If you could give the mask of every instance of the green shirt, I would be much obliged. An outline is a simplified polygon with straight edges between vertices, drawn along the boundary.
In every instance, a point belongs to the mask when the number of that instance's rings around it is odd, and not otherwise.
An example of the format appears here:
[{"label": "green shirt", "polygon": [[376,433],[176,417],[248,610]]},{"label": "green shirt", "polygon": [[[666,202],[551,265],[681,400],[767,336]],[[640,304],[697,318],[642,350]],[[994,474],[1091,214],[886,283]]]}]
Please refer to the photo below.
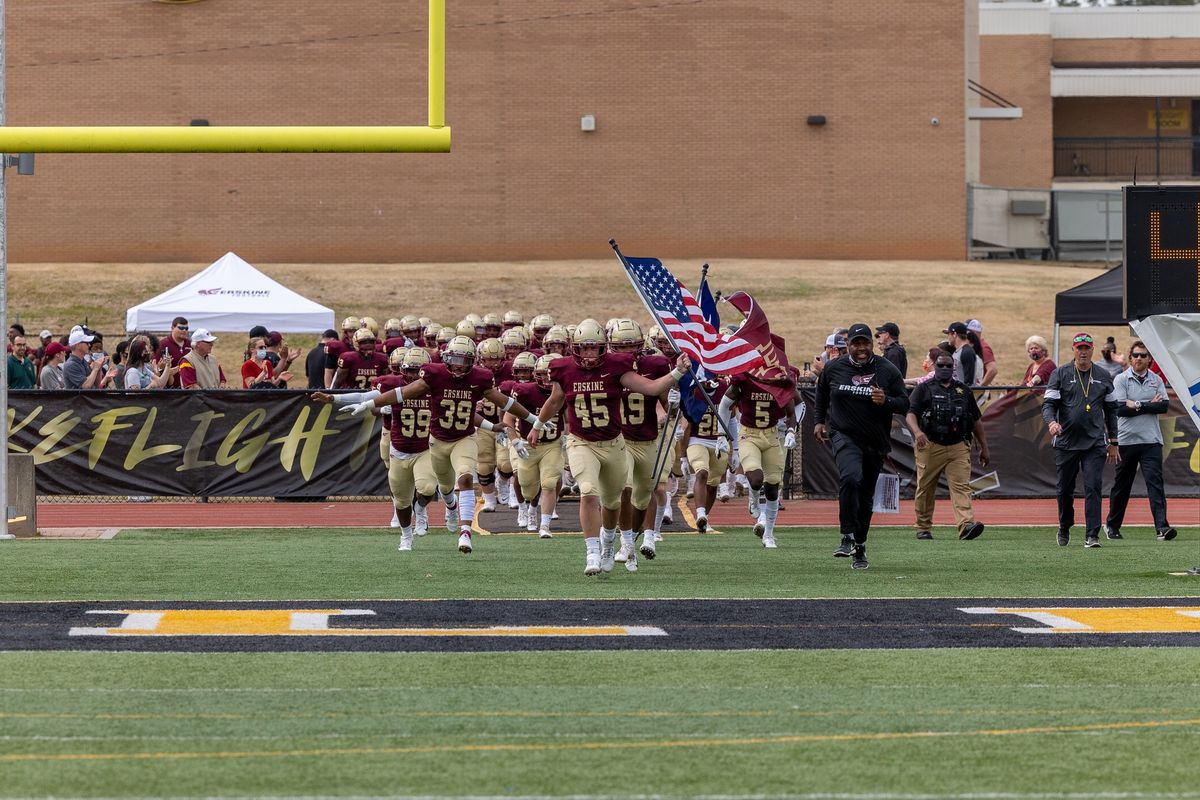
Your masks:
[{"label": "green shirt", "polygon": [[28,357],[19,361],[14,355],[8,354],[8,380],[10,389],[31,389],[36,388],[36,375],[34,362]]}]

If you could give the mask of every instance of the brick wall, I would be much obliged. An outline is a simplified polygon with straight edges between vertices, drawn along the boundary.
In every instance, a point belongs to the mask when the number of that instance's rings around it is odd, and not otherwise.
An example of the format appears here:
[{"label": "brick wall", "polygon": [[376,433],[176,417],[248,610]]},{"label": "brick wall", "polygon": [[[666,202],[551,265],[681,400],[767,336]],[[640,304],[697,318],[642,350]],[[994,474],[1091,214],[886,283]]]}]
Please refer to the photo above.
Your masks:
[{"label": "brick wall", "polygon": [[[1023,118],[1015,120],[986,120],[981,123],[981,179],[985,184],[1017,188],[1049,188],[1053,175],[1054,108],[1050,95],[1050,62],[1052,43],[1049,35],[993,35],[980,37],[981,84],[1023,109]],[[980,97],[974,101],[981,106],[993,105]]]},{"label": "brick wall", "polygon": [[[9,180],[10,257],[17,261],[208,261],[231,249],[253,262],[466,260],[604,256],[611,235],[633,252],[683,256],[958,258],[964,255],[962,7],[935,0],[906,0],[879,4],[801,3],[794,0],[573,0],[568,4],[521,0],[452,0],[448,3],[447,118],[455,136],[451,155],[346,155],[40,155],[35,176]],[[425,3],[374,0],[334,3],[311,0],[207,0],[175,6],[149,2],[35,6],[11,3],[8,9],[8,121],[10,125],[185,124],[198,117],[214,124],[425,124]],[[597,116],[594,134],[579,131],[584,113]],[[806,126],[809,114],[826,114],[825,127]]]},{"label": "brick wall", "polygon": [[1053,45],[1053,60],[1056,65],[1087,63],[1108,63],[1123,64],[1140,63],[1149,66],[1160,63],[1183,62],[1200,63],[1200,38],[1160,38],[1156,39],[1055,39]]}]

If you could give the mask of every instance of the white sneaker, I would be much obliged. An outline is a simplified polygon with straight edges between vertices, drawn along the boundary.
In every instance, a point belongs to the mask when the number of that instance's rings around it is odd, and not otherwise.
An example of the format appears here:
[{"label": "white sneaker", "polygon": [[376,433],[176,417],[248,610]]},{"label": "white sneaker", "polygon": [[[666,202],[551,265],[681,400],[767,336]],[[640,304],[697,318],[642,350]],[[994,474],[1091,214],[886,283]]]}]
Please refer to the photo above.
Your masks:
[{"label": "white sneaker", "polygon": [[618,550],[614,558],[615,563],[625,563],[633,549],[632,547],[629,547],[623,542],[621,546]]},{"label": "white sneaker", "polygon": [[613,569],[615,557],[615,551],[612,543],[606,546],[602,544],[601,547],[599,567],[602,572],[608,573]]},{"label": "white sneaker", "polygon": [[531,509],[526,524],[526,532],[534,532],[538,530],[538,511]]},{"label": "white sneaker", "polygon": [[657,543],[663,541],[663,535],[658,531],[653,531],[653,541]]},{"label": "white sneaker", "polygon": [[459,520],[457,502],[453,508],[447,507],[446,510],[446,519],[445,526],[448,532],[454,533],[459,527]]},{"label": "white sneaker", "polygon": [[520,505],[520,501],[518,500],[516,490],[510,490],[507,495],[507,500],[501,502],[506,502],[510,509],[518,509]]},{"label": "white sneaker", "polygon": [[638,572],[638,567],[637,554],[635,549],[631,548],[627,559],[625,562],[625,567],[628,572]]},{"label": "white sneaker", "polygon": [[763,538],[766,531],[765,515],[765,514],[760,514],[755,523],[753,530],[755,535],[760,538]]},{"label": "white sneaker", "polygon": [[643,537],[643,541],[640,548],[640,553],[649,560],[653,560],[656,556],[656,549],[655,538],[652,532],[646,532]]},{"label": "white sneaker", "polygon": [[554,537],[551,531],[548,527],[540,527],[538,531],[539,538],[544,539],[550,539]]},{"label": "white sneaker", "polygon": [[765,549],[776,549],[777,545],[773,534],[764,534],[762,538],[762,543]]},{"label": "white sneaker", "polygon": [[525,527],[528,523],[529,519],[529,510],[523,506],[519,506],[516,518],[516,523],[518,527]]},{"label": "white sneaker", "polygon": [[428,515],[427,508],[419,505],[414,505],[414,531],[416,536],[423,536],[427,534],[428,530]]},{"label": "white sneaker", "polygon": [[758,499],[758,493],[751,489],[748,494],[748,508],[750,516],[755,518],[759,517],[760,511],[760,505]]},{"label": "white sneaker", "polygon": [[482,494],[482,505],[481,510],[484,512],[495,512],[497,508],[496,496],[493,494]]},{"label": "white sneaker", "polygon": [[559,516],[556,510],[552,512],[551,517],[552,520],[558,520]]},{"label": "white sneaker", "polygon": [[413,534],[411,533],[402,534],[398,548],[399,551],[411,551],[413,543]]},{"label": "white sneaker", "polygon": [[472,551],[472,539],[471,534],[464,530],[460,535],[458,541],[458,550],[464,554],[470,554]]},{"label": "white sneaker", "polygon": [[402,527],[398,515],[398,510],[394,509],[393,516],[391,520],[390,527],[393,528],[397,528]]},{"label": "white sneaker", "polygon": [[673,517],[671,512],[669,508],[662,518],[662,524],[667,525],[673,524]]},{"label": "white sneaker", "polygon": [[496,482],[496,498],[500,505],[508,505],[510,502],[510,486],[509,482],[498,478]]},{"label": "white sneaker", "polygon": [[732,492],[727,483],[721,483],[718,487],[716,495],[716,498],[719,502],[726,503],[732,498]]},{"label": "white sneaker", "polygon": [[706,533],[708,526],[708,520],[706,515],[699,513],[696,516],[696,522],[697,528],[700,533]]},{"label": "white sneaker", "polygon": [[600,560],[600,555],[597,553],[588,553],[586,557],[586,562],[584,572],[585,576],[592,576],[597,574],[601,571]]}]

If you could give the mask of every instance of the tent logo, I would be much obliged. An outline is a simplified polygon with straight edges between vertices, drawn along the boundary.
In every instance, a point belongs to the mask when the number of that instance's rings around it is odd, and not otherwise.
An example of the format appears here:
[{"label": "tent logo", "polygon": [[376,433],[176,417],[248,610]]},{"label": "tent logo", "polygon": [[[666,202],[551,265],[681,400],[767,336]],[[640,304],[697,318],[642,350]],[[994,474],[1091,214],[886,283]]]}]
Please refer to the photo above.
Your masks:
[{"label": "tent logo", "polygon": [[269,297],[271,290],[253,290],[231,289],[225,289],[220,286],[215,288],[198,290],[198,294],[205,296],[220,295],[224,295],[242,297],[251,297],[260,298]]}]

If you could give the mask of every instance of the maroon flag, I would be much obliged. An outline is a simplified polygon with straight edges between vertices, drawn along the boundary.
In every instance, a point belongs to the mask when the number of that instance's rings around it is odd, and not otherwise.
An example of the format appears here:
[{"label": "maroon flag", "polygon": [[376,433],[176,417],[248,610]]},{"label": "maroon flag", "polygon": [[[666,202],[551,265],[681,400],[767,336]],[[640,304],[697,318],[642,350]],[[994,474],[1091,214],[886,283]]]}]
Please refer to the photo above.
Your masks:
[{"label": "maroon flag", "polygon": [[724,298],[746,318],[735,335],[753,345],[763,359],[763,365],[747,372],[746,376],[774,396],[781,406],[786,405],[794,400],[795,377],[786,357],[784,338],[771,333],[765,313],[750,294],[740,291]]}]

